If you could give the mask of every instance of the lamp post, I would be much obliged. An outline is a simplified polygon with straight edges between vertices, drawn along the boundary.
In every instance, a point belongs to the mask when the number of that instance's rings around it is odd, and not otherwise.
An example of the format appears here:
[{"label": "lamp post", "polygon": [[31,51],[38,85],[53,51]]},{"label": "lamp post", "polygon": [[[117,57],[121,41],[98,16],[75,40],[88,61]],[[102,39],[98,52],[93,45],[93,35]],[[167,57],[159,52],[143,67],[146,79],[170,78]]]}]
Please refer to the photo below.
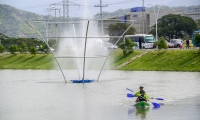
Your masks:
[{"label": "lamp post", "polygon": [[1,44],[1,39],[2,35],[0,35],[0,46]]},{"label": "lamp post", "polygon": [[160,9],[162,5],[159,6],[157,13],[156,12],[154,6],[151,4],[147,4],[150,5],[154,8],[153,9],[155,15],[156,25],[156,42],[158,39],[157,26],[157,22]]}]

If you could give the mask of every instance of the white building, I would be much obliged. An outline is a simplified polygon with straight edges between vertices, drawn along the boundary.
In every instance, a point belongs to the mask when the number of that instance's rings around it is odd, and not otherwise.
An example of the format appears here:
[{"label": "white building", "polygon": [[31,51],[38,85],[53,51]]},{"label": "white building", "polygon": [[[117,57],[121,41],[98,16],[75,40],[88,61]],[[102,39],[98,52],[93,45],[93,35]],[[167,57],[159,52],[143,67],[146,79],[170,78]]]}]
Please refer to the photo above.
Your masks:
[{"label": "white building", "polygon": [[[136,30],[136,34],[148,34],[150,31],[152,26],[156,24],[156,21],[154,11],[146,11],[148,12],[144,12],[144,18],[143,16],[143,12],[133,12],[127,13],[123,16],[117,17],[108,18],[105,20],[103,20],[103,22],[104,34],[108,34],[108,27],[110,24],[114,24],[118,21],[115,20],[120,20],[121,22],[128,23],[128,24],[134,22],[134,24],[133,26]],[[181,10],[160,10],[158,15],[158,19],[165,15],[172,14],[178,14],[182,16],[187,16],[193,18],[195,20],[199,19],[200,17],[200,13],[191,14],[193,13],[187,14],[183,12],[185,11]]]}]

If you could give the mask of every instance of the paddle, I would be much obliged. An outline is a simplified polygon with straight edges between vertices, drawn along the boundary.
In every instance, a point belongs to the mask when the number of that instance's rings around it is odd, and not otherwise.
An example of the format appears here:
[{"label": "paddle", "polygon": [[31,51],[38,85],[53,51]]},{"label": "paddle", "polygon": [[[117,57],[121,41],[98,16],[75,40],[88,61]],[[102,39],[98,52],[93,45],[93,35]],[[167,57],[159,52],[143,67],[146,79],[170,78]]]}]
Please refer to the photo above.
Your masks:
[{"label": "paddle", "polygon": [[[129,93],[128,92],[127,97],[134,97],[134,95]],[[152,99],[161,100],[165,100],[162,98],[150,98]]]},{"label": "paddle", "polygon": [[127,97],[134,97],[134,95],[129,93],[128,92]]},{"label": "paddle", "polygon": [[127,88],[126,89],[134,93],[131,89]]},{"label": "paddle", "polygon": [[[127,94],[127,97],[134,97],[134,95],[132,94]],[[153,99],[160,100],[165,100],[162,98],[155,98]],[[128,90],[134,93],[133,90],[132,90],[128,88],[125,88]]]},{"label": "paddle", "polygon": [[154,108],[159,108],[160,106],[160,104],[155,102],[151,102],[154,106]]}]

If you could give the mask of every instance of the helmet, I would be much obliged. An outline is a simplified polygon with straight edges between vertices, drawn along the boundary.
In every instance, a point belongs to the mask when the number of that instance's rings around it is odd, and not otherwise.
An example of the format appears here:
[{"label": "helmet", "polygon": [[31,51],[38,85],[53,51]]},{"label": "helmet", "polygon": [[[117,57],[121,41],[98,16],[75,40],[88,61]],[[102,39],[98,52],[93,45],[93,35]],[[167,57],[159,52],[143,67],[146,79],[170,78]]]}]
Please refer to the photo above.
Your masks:
[{"label": "helmet", "polygon": [[140,86],[140,88],[145,88],[142,86]]}]

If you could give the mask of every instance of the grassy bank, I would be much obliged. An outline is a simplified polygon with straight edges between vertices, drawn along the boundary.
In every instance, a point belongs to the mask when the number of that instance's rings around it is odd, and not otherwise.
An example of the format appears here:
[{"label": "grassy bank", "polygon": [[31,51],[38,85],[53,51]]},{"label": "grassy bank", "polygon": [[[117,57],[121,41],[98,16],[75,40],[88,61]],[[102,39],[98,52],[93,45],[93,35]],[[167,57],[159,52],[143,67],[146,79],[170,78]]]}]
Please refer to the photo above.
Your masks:
[{"label": "grassy bank", "polygon": [[[58,68],[58,66],[55,60],[51,54],[46,55],[42,54],[38,54],[35,56],[33,56],[29,54],[23,54],[25,55],[20,54],[14,55],[8,54],[2,55],[4,54],[0,54],[0,69],[53,69],[54,67]],[[125,62],[131,58],[141,53],[141,51],[137,51],[128,55],[129,56],[123,57],[123,53],[122,50],[118,49],[114,51],[109,58],[109,59],[104,67],[106,69],[114,68],[124,62]],[[59,63],[60,63],[62,68],[65,69],[77,69],[77,65],[74,59],[69,59],[58,59]],[[105,59],[103,60],[93,59],[92,61],[87,61],[86,64],[90,63],[89,64],[88,67],[94,69],[101,69]]]},{"label": "grassy bank", "polygon": [[38,54],[35,56],[33,56],[29,54],[21,55],[22,54],[14,55],[6,54],[8,55],[1,55],[0,58],[0,69],[52,69],[54,65],[54,59],[52,55],[48,55]]},{"label": "grassy bank", "polygon": [[150,51],[146,54],[140,58],[137,59],[120,69],[123,70],[138,70],[157,71],[199,71],[200,73],[200,54],[196,51],[198,50],[163,50],[159,51]]},{"label": "grassy bank", "polygon": [[[195,50],[163,50],[159,51],[150,51],[146,54],[139,58],[138,58],[129,64],[121,68],[121,70],[134,70],[155,71],[199,71],[200,73],[200,54]],[[53,69],[55,65],[57,67],[55,60],[51,54],[46,55],[42,54],[38,54],[35,56],[33,56],[29,54],[22,55],[20,54],[16,55],[12,55],[8,54],[4,55],[0,54],[0,69]],[[118,49],[113,52],[109,58],[108,62],[106,64],[105,69],[109,69],[111,64],[111,69],[112,69],[121,64],[127,61],[133,57],[142,53],[142,51],[136,51],[124,57],[123,54],[122,50]],[[66,60],[62,61],[59,59],[60,64],[61,62],[62,68],[71,69],[73,69],[75,65],[74,60],[68,60],[66,63]],[[100,69],[103,63],[103,61],[96,61],[93,63],[90,62],[90,68],[96,68]]]},{"label": "grassy bank", "polygon": [[109,58],[109,64],[110,64],[112,69],[121,64],[127,61],[133,57],[138,55],[142,53],[142,51],[134,51],[134,53],[130,53],[130,54],[124,57],[123,55],[123,51],[121,49],[117,49],[117,50],[113,52]]}]

